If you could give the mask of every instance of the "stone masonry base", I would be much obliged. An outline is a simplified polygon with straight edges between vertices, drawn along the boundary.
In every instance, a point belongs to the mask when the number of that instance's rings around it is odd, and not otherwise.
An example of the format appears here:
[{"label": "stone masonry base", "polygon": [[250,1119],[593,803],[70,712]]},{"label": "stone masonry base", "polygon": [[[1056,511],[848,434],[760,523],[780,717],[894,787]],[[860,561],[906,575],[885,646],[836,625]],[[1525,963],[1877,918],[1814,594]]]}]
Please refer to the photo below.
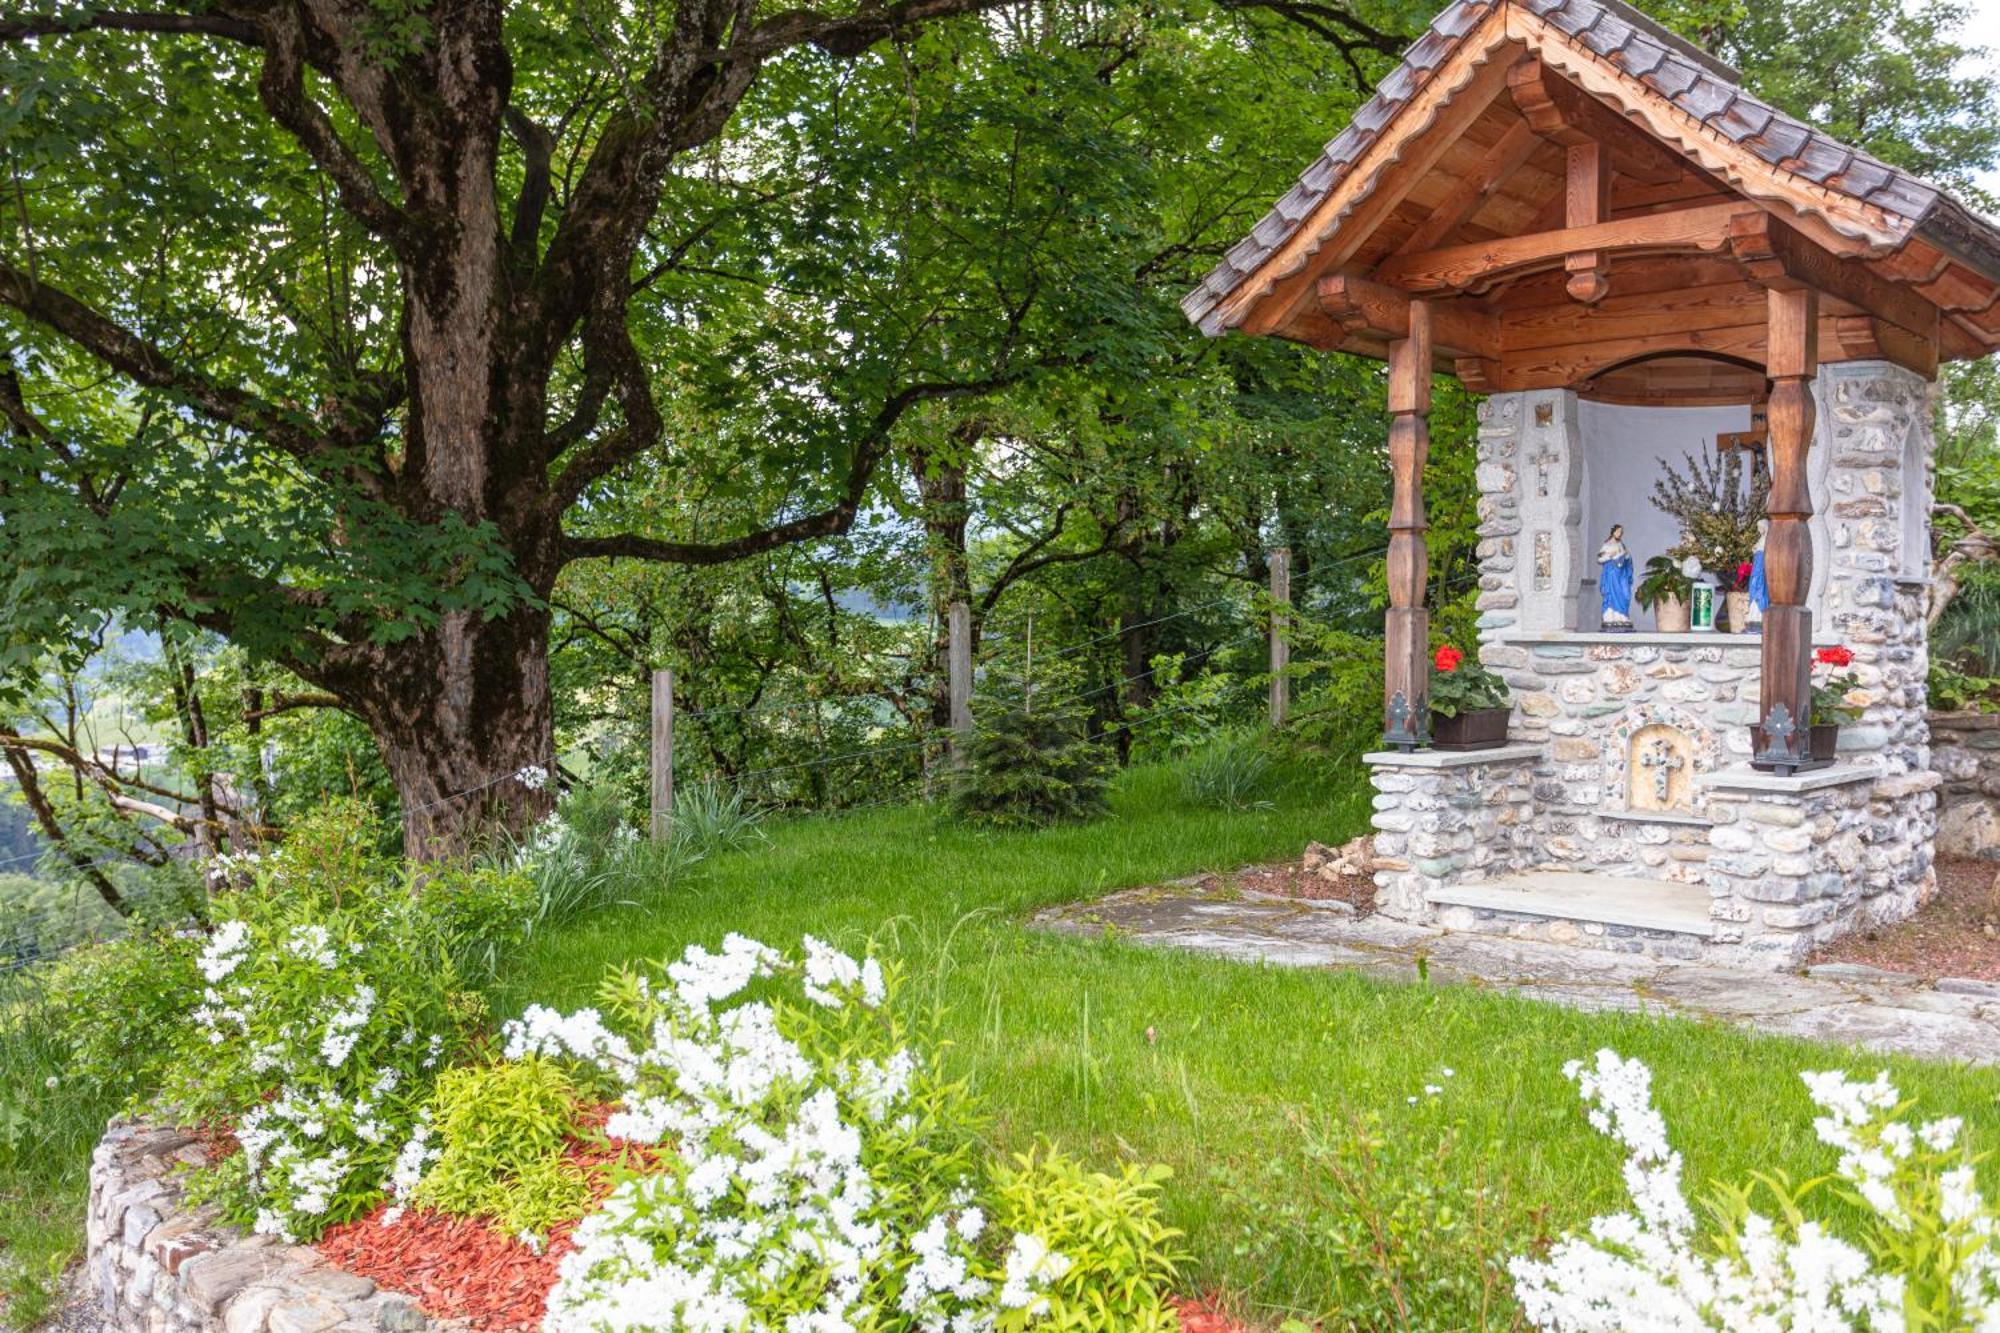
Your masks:
[{"label": "stone masonry base", "polygon": [[177,1171],[204,1159],[194,1135],[182,1130],[115,1122],[95,1150],[91,1169],[84,1285],[105,1328],[140,1333],[415,1333],[449,1324],[428,1319],[408,1297],[379,1290],[374,1281],[333,1268],[312,1248],[279,1245],[267,1237],[248,1237],[217,1222],[211,1209],[185,1207]]}]

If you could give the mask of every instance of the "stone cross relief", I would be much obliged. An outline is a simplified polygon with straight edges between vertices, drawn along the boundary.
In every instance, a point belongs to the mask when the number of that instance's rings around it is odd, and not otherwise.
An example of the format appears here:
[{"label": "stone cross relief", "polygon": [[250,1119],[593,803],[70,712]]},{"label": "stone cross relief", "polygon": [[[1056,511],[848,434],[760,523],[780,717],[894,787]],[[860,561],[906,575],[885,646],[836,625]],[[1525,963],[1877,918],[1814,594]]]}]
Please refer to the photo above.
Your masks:
[{"label": "stone cross relief", "polygon": [[1663,737],[1654,740],[1640,760],[1642,766],[1652,770],[1652,780],[1656,798],[1663,808],[1668,802],[1673,773],[1684,767],[1684,762],[1670,742]]},{"label": "stone cross relief", "polygon": [[1546,441],[1542,441],[1536,454],[1531,455],[1528,461],[1535,466],[1537,477],[1537,493],[1539,497],[1545,498],[1549,496],[1549,471],[1551,467],[1562,461],[1562,457],[1551,449]]},{"label": "stone cross relief", "polygon": [[1693,810],[1692,778],[1694,770],[1693,738],[1686,732],[1670,724],[1656,722],[1639,729],[1628,741],[1626,795],[1628,809],[1660,812]]}]

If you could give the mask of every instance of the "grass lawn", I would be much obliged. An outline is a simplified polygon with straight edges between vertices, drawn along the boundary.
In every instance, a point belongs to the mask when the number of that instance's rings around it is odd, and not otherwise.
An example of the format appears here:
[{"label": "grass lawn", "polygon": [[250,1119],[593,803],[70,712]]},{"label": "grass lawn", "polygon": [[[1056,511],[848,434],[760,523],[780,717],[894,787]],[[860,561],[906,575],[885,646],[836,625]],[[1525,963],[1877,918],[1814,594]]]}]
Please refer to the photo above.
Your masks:
[{"label": "grass lawn", "polygon": [[1510,1317],[1491,1264],[1500,1254],[1622,1202],[1617,1153],[1586,1126],[1561,1065],[1605,1045],[1645,1058],[1693,1186],[1773,1166],[1806,1178],[1832,1166],[1813,1138],[1800,1069],[1884,1066],[1929,1109],[1965,1114],[1975,1143],[2000,1142],[2000,1073],[1864,1056],[1686,1021],[1584,1014],[1466,987],[1384,984],[1334,972],[1281,970],[1042,935],[1021,924],[1034,907],[1201,870],[1295,854],[1308,838],[1337,842],[1363,826],[1366,804],[1352,793],[1299,783],[1270,810],[1232,814],[1187,806],[1170,771],[1136,770],[1120,779],[1111,820],[1025,836],[971,834],[916,808],[772,825],[768,843],[714,859],[665,900],[615,912],[543,940],[507,982],[501,1006],[586,1003],[607,964],[669,955],[734,929],[777,943],[810,931],[854,947],[870,937],[910,963],[913,995],[938,1009],[953,1061],[991,1105],[997,1148],[1022,1150],[1044,1135],[1104,1165],[1126,1156],[1171,1164],[1171,1219],[1187,1232],[1189,1286],[1221,1292],[1262,1321],[1291,1313],[1354,1328],[1506,1326]]}]

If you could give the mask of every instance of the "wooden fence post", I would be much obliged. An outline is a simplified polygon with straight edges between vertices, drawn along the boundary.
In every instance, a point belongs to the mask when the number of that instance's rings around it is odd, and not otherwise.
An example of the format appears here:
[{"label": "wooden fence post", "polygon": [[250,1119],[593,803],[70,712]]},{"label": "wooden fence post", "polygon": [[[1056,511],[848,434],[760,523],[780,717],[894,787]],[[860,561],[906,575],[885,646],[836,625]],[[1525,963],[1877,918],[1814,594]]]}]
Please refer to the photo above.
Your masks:
[{"label": "wooden fence post", "polygon": [[968,761],[968,749],[973,733],[971,702],[973,678],[973,656],[970,606],[964,601],[953,601],[948,608],[948,657],[951,755],[953,766],[962,767]]},{"label": "wooden fence post", "polygon": [[671,838],[674,794],[673,751],[673,672],[669,669],[653,670],[651,680],[651,832],[654,843],[665,843]]},{"label": "wooden fence post", "polygon": [[1289,549],[1281,547],[1273,551],[1269,558],[1270,595],[1274,605],[1269,628],[1269,659],[1271,676],[1269,698],[1269,725],[1273,730],[1282,728],[1287,720],[1290,694],[1287,670],[1289,663],[1289,608],[1291,604]]}]

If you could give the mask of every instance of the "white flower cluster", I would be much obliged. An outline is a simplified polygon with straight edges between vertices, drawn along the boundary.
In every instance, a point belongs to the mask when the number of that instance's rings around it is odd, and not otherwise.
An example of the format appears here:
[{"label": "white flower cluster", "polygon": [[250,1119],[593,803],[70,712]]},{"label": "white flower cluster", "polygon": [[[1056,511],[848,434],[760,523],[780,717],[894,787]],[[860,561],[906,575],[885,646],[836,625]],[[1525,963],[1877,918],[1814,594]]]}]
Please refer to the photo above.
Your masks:
[{"label": "white flower cluster", "polygon": [[[1622,1330],[1861,1330],[1902,1333],[1907,1275],[1877,1246],[1878,1259],[1808,1219],[1786,1227],[1751,1210],[1720,1244],[1697,1248],[1693,1216],[1681,1188],[1681,1156],[1668,1143],[1665,1122],[1652,1104],[1649,1070],[1606,1049],[1588,1066],[1575,1061],[1565,1070],[1589,1105],[1589,1123],[1625,1147],[1624,1175],[1633,1210],[1594,1219],[1586,1236],[1565,1238],[1543,1262],[1518,1257],[1510,1263],[1517,1295],[1532,1326],[1564,1333],[1611,1333]],[[2000,1329],[2000,1266],[1992,1244],[1993,1224],[1965,1163],[1936,1173],[1905,1169],[1920,1146],[1940,1159],[1956,1146],[1961,1123],[1955,1119],[1933,1120],[1915,1128],[1895,1118],[1901,1101],[1885,1074],[1866,1084],[1831,1073],[1805,1075],[1810,1094],[1825,1114],[1814,1122],[1820,1139],[1842,1152],[1838,1173],[1889,1230],[1910,1228],[1910,1211],[1927,1188],[1948,1227],[1958,1263],[1950,1284],[1964,1327]]]},{"label": "white flower cluster", "polygon": [[[402,1184],[410,1147],[396,1154],[415,1129],[420,1154],[424,1127],[416,1122],[423,1089],[405,1090],[402,1069],[431,1064],[443,1050],[443,1038],[397,1020],[370,979],[362,952],[319,923],[256,927],[241,919],[219,923],[200,955],[198,967],[206,981],[201,1002],[190,1014],[195,1037],[214,1052],[206,1067],[190,1068],[183,1094],[220,1097],[204,1109],[234,1115],[257,1231],[288,1241],[311,1236],[376,1193]],[[412,1170],[419,1177],[425,1163],[420,1156]]]},{"label": "white flower cluster", "polygon": [[[980,1252],[989,1226],[963,1179],[936,1181],[953,1204],[943,1212],[913,1217],[900,1191],[886,1192],[872,1167],[910,1141],[916,1120],[913,1086],[922,1064],[906,1047],[868,1049],[869,1018],[889,997],[882,968],[808,938],[801,963],[741,935],[731,935],[718,953],[694,947],[666,969],[664,984],[638,979],[638,1040],[619,1034],[594,1010],[564,1016],[537,1006],[505,1031],[507,1055],[560,1055],[587,1062],[620,1085],[622,1102],[605,1127],[614,1138],[674,1145],[666,1170],[625,1180],[579,1228],[547,1303],[546,1333],[654,1329],[826,1333],[892,1327],[951,1333],[984,1333],[1003,1309],[1039,1311],[1045,1286],[1066,1273],[1070,1262],[1035,1236],[1014,1235],[1002,1270]],[[742,999],[752,983],[769,977],[792,983],[808,1004]],[[832,1024],[848,1040],[813,1041],[814,1024]]]}]

